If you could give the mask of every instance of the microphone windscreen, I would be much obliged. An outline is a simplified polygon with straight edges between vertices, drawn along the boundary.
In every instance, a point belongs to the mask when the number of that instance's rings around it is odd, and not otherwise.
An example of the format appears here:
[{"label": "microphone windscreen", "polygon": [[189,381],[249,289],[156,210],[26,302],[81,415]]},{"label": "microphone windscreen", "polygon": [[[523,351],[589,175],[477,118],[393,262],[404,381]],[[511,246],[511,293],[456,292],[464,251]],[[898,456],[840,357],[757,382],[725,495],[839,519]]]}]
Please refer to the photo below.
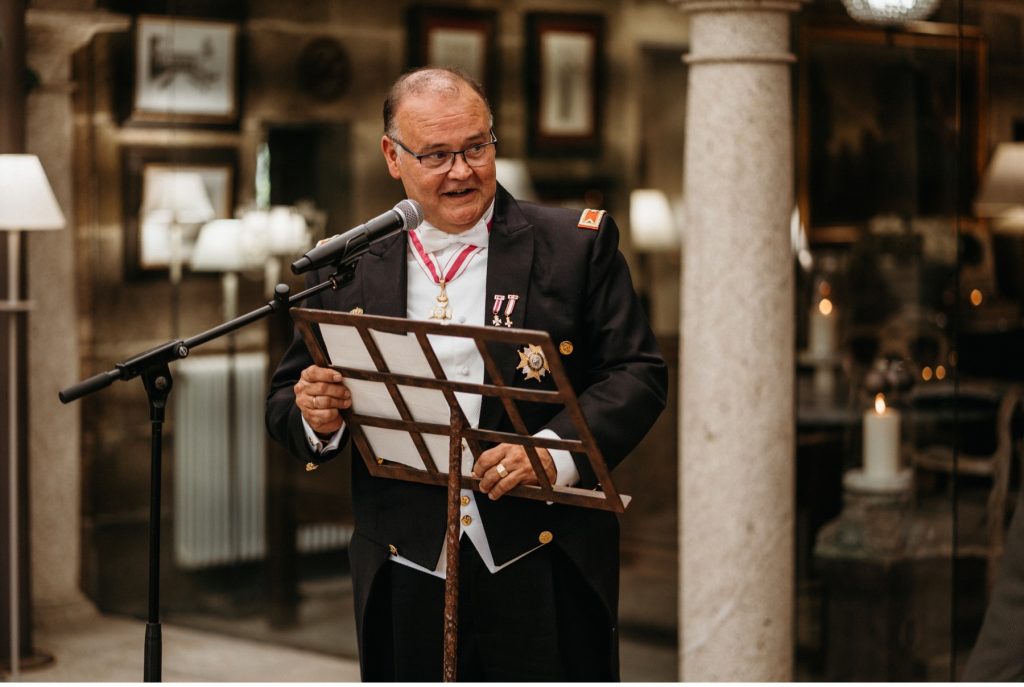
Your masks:
[{"label": "microphone windscreen", "polygon": [[410,199],[404,199],[397,204],[394,208],[401,216],[403,220],[403,229],[407,231],[411,231],[417,228],[424,220],[424,214],[421,206],[417,201]]}]

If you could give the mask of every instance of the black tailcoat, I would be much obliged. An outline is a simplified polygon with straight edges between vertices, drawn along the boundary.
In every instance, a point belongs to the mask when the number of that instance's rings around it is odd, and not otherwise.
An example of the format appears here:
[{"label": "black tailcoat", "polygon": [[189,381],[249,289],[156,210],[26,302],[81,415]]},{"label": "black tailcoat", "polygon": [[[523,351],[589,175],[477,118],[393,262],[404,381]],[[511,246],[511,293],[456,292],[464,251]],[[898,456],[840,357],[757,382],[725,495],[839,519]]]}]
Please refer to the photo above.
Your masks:
[{"label": "black tailcoat", "polygon": [[[625,260],[618,250],[618,228],[607,215],[598,230],[578,228],[578,212],[518,202],[499,186],[487,254],[487,323],[494,294],[518,294],[520,298],[512,314],[513,327],[547,331],[555,343],[570,341],[574,351],[561,357],[593,434],[610,469],[640,442],[666,404],[667,369],[633,288]],[[446,490],[442,487],[371,477],[360,459],[351,464],[355,530],[350,550],[361,655],[363,651],[363,615],[374,578],[394,546],[401,555],[431,570],[437,564],[444,540],[446,520]],[[537,546],[540,532],[552,532],[554,541],[574,563],[607,608],[610,632],[615,635],[618,587],[618,521],[613,513],[506,496],[495,502],[481,497],[477,501],[495,563],[501,564]],[[359,306],[367,314],[405,318],[407,281],[405,234],[374,244],[359,262],[351,285],[311,297],[305,307],[347,312]],[[313,363],[298,334],[272,378],[266,417],[269,434],[304,462],[329,460],[333,455],[316,456],[308,448],[292,389],[302,370]],[[548,427],[562,438],[578,438],[568,414],[549,404],[520,404],[524,420],[531,433]],[[531,389],[554,389],[551,376],[528,381],[516,369],[520,359],[514,346],[496,350],[496,361],[509,383]],[[484,397],[479,427],[514,431],[497,398]],[[585,457],[574,455],[583,488],[596,486],[596,479]],[[319,283],[330,274],[325,269],[310,276],[310,283]]]}]

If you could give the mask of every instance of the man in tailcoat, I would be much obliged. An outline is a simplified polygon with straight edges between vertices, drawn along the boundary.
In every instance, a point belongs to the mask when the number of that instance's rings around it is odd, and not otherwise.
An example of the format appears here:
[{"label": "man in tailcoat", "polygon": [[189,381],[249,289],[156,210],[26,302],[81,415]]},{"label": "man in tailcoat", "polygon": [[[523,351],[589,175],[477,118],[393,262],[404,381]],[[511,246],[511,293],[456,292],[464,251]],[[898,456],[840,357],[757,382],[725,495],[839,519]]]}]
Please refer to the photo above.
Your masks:
[{"label": "man in tailcoat", "polygon": [[[517,201],[496,183],[494,119],[480,86],[457,70],[429,68],[406,73],[393,85],[385,102],[382,150],[390,173],[423,208],[425,221],[416,231],[376,242],[360,260],[351,285],[312,297],[306,307],[417,319],[438,318],[465,324],[543,330],[551,335],[607,466],[616,466],[648,431],[666,404],[667,370],[633,288],[612,218],[597,209],[580,213]],[[462,490],[458,677],[463,680],[617,680],[618,522],[613,513],[504,495],[512,486],[537,483],[522,446],[501,443],[484,451],[473,467],[481,491]],[[358,456],[351,461],[355,530],[350,547],[362,676],[367,680],[437,680],[441,679],[446,491],[442,487],[371,477]],[[338,409],[351,407],[351,393],[338,372],[315,366],[298,335],[273,376],[267,407],[267,426],[272,437],[310,467],[336,456],[347,437]],[[586,458],[563,451],[538,449],[551,483],[588,489],[599,486]],[[447,377],[483,383],[487,376],[476,348],[453,339],[434,346]],[[578,439],[570,417],[558,406],[536,404],[520,407],[525,424],[537,436]],[[496,362],[508,382],[523,388],[554,389],[552,378],[509,346],[497,352]],[[512,432],[500,403],[494,397],[462,403],[470,425]],[[326,268],[309,276],[317,284],[331,273]]]}]

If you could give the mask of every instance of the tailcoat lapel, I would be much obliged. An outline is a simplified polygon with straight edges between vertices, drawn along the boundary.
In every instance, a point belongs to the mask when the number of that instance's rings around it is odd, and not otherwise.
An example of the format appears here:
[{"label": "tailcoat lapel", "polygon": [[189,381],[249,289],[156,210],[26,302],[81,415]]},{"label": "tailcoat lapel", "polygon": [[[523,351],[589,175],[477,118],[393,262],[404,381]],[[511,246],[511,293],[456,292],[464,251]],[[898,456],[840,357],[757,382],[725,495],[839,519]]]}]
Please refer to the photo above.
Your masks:
[{"label": "tailcoat lapel", "polygon": [[388,239],[371,245],[369,250],[360,260],[359,271],[361,275],[362,300],[361,304],[367,314],[396,317],[405,317],[407,313],[407,284],[406,247],[408,243],[406,232],[403,231]]},{"label": "tailcoat lapel", "polygon": [[[489,240],[487,272],[485,326],[492,327],[492,311],[495,295],[504,295],[506,299],[502,304],[501,317],[504,322],[504,312],[508,295],[513,294],[519,297],[511,314],[512,328],[523,328],[528,310],[528,295],[534,252],[534,228],[522,215],[516,202],[500,185],[496,197],[494,220]],[[493,346],[497,365],[508,385],[514,383],[514,346]],[[493,397],[485,397],[481,409],[480,428],[495,428],[499,425],[503,412],[500,401]],[[485,374],[486,381],[490,381],[489,375]]]}]

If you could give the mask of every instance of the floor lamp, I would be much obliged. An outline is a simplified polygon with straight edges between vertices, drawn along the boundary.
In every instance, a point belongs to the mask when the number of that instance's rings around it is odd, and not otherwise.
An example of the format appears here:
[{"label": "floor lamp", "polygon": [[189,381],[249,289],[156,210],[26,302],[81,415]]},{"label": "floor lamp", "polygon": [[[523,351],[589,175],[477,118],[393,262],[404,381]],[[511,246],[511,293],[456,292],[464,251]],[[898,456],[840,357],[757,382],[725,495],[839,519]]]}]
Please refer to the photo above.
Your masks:
[{"label": "floor lamp", "polygon": [[9,362],[7,397],[8,412],[7,427],[9,527],[8,531],[10,591],[9,605],[11,678],[15,682],[19,677],[21,612],[19,594],[21,583],[19,576],[19,480],[19,443],[22,438],[19,427],[21,408],[27,407],[27,399],[20,398],[22,372],[19,368],[21,353],[19,345],[19,328],[27,323],[27,314],[33,307],[31,302],[21,297],[21,231],[62,229],[65,225],[65,219],[38,158],[33,155],[2,154],[0,158],[0,230],[7,232],[7,299],[0,302],[0,309],[4,314]]}]

